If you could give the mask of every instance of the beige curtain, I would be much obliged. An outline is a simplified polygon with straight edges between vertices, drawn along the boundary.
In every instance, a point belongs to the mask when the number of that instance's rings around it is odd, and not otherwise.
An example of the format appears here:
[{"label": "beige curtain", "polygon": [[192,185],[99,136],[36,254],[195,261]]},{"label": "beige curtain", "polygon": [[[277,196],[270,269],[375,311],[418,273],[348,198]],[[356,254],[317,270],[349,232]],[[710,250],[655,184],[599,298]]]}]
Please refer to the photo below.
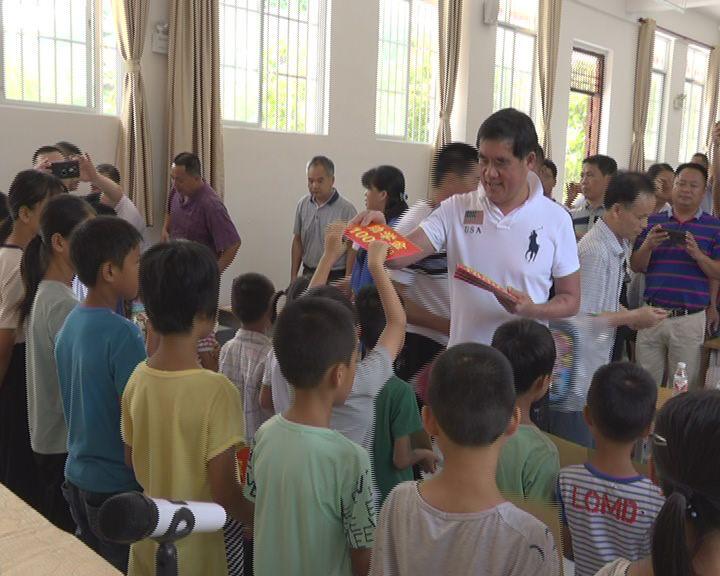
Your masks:
[{"label": "beige curtain", "polygon": [[144,216],[148,225],[152,225],[154,219],[152,185],[152,172],[151,145],[146,113],[146,104],[140,64],[145,42],[150,0],[112,0],[116,27],[122,56],[126,66],[123,84],[122,101],[122,122],[118,145],[117,160],[118,166],[126,185],[126,193]]},{"label": "beige curtain", "polygon": [[439,123],[435,143],[435,150],[438,151],[452,140],[450,122],[454,101],[458,70],[461,35],[463,0],[439,0],[438,4],[439,22],[439,90],[440,110]]},{"label": "beige curtain", "polygon": [[720,88],[720,47],[715,47],[710,54],[709,64],[706,82],[705,99],[705,108],[708,114],[708,121],[706,141],[708,153],[712,155],[713,151],[712,140],[712,134],[715,123],[718,117],[718,91]]},{"label": "beige curtain", "polygon": [[220,96],[219,15],[219,2],[215,0],[170,0],[169,52],[168,57],[168,90],[169,124],[168,145],[169,164],[177,153],[191,150],[201,159],[204,179],[222,196],[224,192],[224,176],[223,143]]},{"label": "beige curtain", "polygon": [[634,171],[645,172],[645,158],[644,141],[649,104],[656,23],[653,19],[643,19],[639,31],[636,61],[634,98],[633,104],[632,139],[629,169]]},{"label": "beige curtain", "polygon": [[551,158],[551,122],[556,78],[562,6],[562,0],[540,0],[538,16],[538,33],[537,37],[538,43],[536,52],[539,81],[542,117],[543,141],[542,143],[546,158]]}]

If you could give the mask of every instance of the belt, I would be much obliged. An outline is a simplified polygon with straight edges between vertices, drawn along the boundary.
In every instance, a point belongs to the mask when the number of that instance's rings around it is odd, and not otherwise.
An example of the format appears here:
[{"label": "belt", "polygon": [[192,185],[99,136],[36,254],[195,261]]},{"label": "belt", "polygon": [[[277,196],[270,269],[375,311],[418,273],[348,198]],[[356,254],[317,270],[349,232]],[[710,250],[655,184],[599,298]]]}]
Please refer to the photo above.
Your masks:
[{"label": "belt", "polygon": [[705,308],[696,309],[678,308],[669,308],[666,306],[660,305],[651,301],[646,301],[645,303],[650,306],[660,308],[668,312],[668,318],[683,317],[696,314],[697,313],[704,312]]}]

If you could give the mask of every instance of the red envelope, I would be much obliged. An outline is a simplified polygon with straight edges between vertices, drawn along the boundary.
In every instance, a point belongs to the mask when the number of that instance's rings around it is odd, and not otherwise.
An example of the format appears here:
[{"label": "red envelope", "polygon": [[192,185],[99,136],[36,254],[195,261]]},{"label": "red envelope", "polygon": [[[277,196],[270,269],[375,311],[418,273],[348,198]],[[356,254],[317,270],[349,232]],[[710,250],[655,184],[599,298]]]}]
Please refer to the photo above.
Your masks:
[{"label": "red envelope", "polygon": [[472,269],[472,268],[459,264],[456,269],[454,277],[468,283],[493,293],[497,298],[512,302],[518,302],[517,298],[505,288],[485,275]]},{"label": "red envelope", "polygon": [[419,253],[420,248],[403,236],[399,234],[387,225],[379,224],[371,224],[363,228],[359,225],[347,227],[343,235],[366,250],[371,241],[380,240],[386,242],[389,246],[387,260],[391,260]]}]

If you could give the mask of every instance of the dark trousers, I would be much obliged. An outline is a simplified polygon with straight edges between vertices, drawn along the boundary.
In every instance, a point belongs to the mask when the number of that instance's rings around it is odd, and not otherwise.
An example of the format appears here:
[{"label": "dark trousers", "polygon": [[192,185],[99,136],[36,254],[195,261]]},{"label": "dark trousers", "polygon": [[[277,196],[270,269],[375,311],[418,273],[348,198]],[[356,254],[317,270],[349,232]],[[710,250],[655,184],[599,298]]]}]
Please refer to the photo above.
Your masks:
[{"label": "dark trousers", "polygon": [[62,487],[64,480],[64,471],[67,454],[45,454],[33,453],[39,478],[41,492],[39,510],[42,515],[56,526],[70,533],[75,533],[76,525],[70,512],[69,505],[62,494]]},{"label": "dark trousers", "polygon": [[130,546],[106,541],[100,536],[98,518],[100,508],[105,501],[116,494],[112,493],[97,493],[82,490],[66,480],[62,487],[63,494],[67,502],[76,525],[75,535],[90,548],[123,573],[127,574]]},{"label": "dark trousers", "polygon": [[[339,270],[331,270],[328,277],[327,283],[335,282],[344,278],[346,274],[346,269],[341,269]],[[311,268],[303,264],[302,275],[312,277],[316,270],[316,268]]]},{"label": "dark trousers", "polygon": [[39,508],[40,492],[38,474],[31,449],[28,422],[25,358],[25,343],[14,345],[10,362],[4,380],[0,385],[0,482],[35,509]]},{"label": "dark trousers", "polygon": [[412,333],[407,333],[405,339],[404,345],[395,362],[395,372],[399,378],[408,382],[429,363],[433,361],[438,354],[444,350],[444,346],[437,342],[420,334]]}]

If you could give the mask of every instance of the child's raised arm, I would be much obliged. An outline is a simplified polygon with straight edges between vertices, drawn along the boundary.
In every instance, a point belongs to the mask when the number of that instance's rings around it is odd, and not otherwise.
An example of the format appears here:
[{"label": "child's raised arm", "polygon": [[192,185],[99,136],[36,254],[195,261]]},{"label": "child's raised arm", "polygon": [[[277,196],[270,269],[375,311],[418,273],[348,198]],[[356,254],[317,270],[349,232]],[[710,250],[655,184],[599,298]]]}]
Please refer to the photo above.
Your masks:
[{"label": "child's raised arm", "polygon": [[368,267],[376,285],[386,318],[386,325],[376,345],[383,346],[388,352],[393,362],[402,348],[405,336],[406,322],[406,314],[398,295],[384,266],[389,246],[383,241],[373,241],[368,246]]},{"label": "child's raised arm", "polygon": [[324,243],[324,251],[309,285],[308,289],[326,284],[333,265],[345,252],[347,248],[343,240],[343,235],[347,225],[347,222],[337,221],[328,225],[325,236]]}]

